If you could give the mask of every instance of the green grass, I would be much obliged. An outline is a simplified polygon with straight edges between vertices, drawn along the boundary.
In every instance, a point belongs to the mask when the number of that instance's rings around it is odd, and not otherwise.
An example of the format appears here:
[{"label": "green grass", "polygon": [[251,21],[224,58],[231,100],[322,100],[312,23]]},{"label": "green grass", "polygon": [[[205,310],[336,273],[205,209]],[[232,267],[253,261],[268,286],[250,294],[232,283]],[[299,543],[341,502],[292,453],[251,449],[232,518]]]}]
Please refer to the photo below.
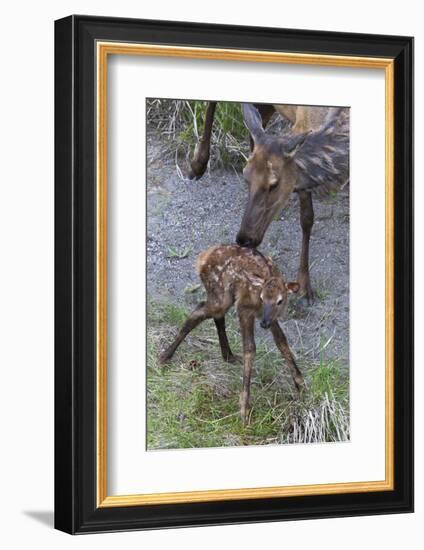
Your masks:
[{"label": "green grass", "polygon": [[172,303],[165,303],[158,306],[149,304],[148,311],[149,309],[149,322],[154,326],[158,324],[180,326],[185,320],[187,316],[187,312],[185,308]]},{"label": "green grass", "polygon": [[[169,365],[161,366],[158,362],[158,354],[172,340],[187,315],[185,308],[179,305],[150,303],[148,308],[147,445],[149,449],[208,447],[286,443],[337,441],[349,439],[349,402],[348,369],[334,360],[326,358],[324,349],[318,364],[308,364],[300,359],[298,363],[308,383],[308,389],[301,397],[297,395],[281,356],[271,342],[257,340],[257,355],[251,385],[252,408],[248,425],[244,426],[239,416],[239,397],[242,367],[238,365],[230,365],[222,361],[214,323],[208,320],[192,332],[180,347]],[[234,353],[241,354],[238,326],[234,315],[227,315],[227,330],[230,343]]]}]

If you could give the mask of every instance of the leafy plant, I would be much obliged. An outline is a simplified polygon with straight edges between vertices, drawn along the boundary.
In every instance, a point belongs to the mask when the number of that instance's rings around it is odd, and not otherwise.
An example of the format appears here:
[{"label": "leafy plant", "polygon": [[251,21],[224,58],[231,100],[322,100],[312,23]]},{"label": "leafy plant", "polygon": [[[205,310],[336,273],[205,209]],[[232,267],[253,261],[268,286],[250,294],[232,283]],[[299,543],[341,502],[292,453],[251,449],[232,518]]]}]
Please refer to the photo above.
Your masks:
[{"label": "leafy plant", "polygon": [[175,247],[169,247],[168,249],[168,253],[167,258],[172,259],[183,259],[187,257],[191,251],[191,247],[186,247],[182,249],[179,249]]}]

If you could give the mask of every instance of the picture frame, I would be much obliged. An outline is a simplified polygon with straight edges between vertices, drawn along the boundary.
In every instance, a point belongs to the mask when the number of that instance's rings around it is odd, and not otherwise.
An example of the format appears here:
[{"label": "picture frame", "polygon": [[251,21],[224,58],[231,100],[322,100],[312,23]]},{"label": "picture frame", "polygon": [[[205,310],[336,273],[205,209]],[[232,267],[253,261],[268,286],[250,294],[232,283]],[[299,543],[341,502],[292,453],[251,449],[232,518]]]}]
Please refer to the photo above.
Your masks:
[{"label": "picture frame", "polygon": [[[55,528],[73,534],[158,528],[413,512],[413,39],[409,37],[372,35],[271,28],[263,28],[81,16],[74,15],[55,22]],[[381,69],[385,73],[386,205],[386,273],[385,478],[381,481],[373,481],[244,488],[170,493],[109,495],[107,488],[107,175],[108,168],[107,131],[107,62],[115,54],[170,58],[218,59],[240,62],[306,65]]]}]

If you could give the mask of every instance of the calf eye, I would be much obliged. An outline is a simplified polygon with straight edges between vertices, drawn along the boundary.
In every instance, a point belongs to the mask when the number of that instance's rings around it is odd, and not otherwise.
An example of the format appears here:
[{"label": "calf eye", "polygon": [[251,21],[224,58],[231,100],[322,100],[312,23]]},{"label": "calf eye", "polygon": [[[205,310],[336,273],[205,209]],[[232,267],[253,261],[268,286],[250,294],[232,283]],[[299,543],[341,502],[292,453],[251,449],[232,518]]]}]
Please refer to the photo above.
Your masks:
[{"label": "calf eye", "polygon": [[277,305],[281,305],[283,300],[281,297],[277,302]]}]

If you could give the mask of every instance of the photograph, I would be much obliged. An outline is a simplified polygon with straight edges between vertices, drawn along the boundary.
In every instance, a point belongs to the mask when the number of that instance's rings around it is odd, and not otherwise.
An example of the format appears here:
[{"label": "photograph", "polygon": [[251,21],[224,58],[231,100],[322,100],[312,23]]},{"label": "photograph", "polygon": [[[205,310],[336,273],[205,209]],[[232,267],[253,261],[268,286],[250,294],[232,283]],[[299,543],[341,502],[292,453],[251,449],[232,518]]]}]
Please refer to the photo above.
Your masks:
[{"label": "photograph", "polygon": [[147,98],[146,103],[146,210],[147,306],[146,386],[147,450],[182,449],[267,445],[340,443],[350,441],[350,346],[350,272],[349,268],[350,186],[356,183],[349,180],[350,114],[349,106],[244,103],[191,99]]}]

